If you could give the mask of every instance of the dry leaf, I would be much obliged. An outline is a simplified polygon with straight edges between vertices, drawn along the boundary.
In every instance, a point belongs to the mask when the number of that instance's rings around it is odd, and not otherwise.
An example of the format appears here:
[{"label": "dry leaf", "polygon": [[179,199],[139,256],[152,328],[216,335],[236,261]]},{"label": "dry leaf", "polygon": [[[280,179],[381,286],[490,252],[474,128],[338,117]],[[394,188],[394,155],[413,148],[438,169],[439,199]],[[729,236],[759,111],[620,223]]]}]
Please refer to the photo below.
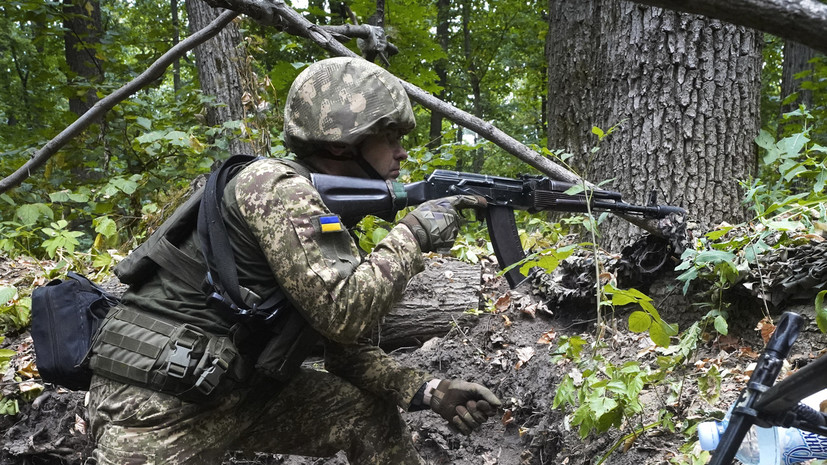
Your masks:
[{"label": "dry leaf", "polygon": [[514,368],[518,370],[533,357],[535,353],[535,349],[531,347],[523,347],[517,349],[516,352],[519,360]]},{"label": "dry leaf", "polygon": [[501,314],[502,319],[503,318],[505,327],[510,327],[512,324],[511,320],[509,319],[507,315],[503,314]]},{"label": "dry leaf", "polygon": [[528,315],[532,318],[536,318],[536,314],[537,306],[536,304],[530,304],[532,305],[527,305],[521,308],[522,313]]},{"label": "dry leaf", "polygon": [[495,309],[497,313],[501,313],[507,310],[511,303],[511,296],[507,293],[498,298],[495,303]]},{"label": "dry leaf", "polygon": [[506,426],[514,422],[513,414],[511,410],[505,410],[505,411],[501,419],[501,423]]},{"label": "dry leaf", "polygon": [[16,372],[22,377],[28,379],[39,378],[40,376],[38,370],[34,361],[31,361]]},{"label": "dry leaf", "polygon": [[86,422],[83,418],[76,414],[75,423],[75,430],[82,435],[86,435],[87,431],[87,426]]},{"label": "dry leaf", "polygon": [[775,325],[771,322],[773,321],[768,317],[764,317],[757,325],[755,329],[760,331],[763,340],[765,344],[767,344],[775,329]]},{"label": "dry leaf", "polygon": [[538,344],[543,344],[547,345],[552,343],[551,342],[556,338],[556,330],[552,329],[540,335],[542,336],[537,341]]}]

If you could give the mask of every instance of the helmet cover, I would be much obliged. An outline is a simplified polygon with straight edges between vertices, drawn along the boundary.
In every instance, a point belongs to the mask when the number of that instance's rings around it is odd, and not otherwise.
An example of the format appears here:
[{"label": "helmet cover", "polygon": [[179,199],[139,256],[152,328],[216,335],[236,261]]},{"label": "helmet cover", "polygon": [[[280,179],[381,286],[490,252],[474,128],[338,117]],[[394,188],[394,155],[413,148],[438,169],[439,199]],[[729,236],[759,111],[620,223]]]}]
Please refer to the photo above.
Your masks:
[{"label": "helmet cover", "polygon": [[300,147],[316,146],[328,143],[357,144],[368,135],[376,134],[388,128],[397,130],[403,134],[410,132],[416,125],[410,102],[404,89],[398,79],[386,70],[361,58],[340,57],[322,60],[312,64],[295,79],[288,93],[285,106],[284,141],[287,147],[295,151]]}]

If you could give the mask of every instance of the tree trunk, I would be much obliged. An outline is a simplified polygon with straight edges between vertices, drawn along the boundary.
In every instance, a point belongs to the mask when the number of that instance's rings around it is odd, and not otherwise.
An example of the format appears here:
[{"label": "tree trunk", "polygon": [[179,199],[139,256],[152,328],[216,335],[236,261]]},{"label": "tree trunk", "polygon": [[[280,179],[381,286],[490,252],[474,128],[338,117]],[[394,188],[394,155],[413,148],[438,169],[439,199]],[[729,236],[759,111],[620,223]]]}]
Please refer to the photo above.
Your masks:
[{"label": "tree trunk", "polygon": [[425,271],[414,277],[409,284],[403,298],[385,318],[371,336],[371,340],[388,351],[403,347],[419,346],[431,338],[443,336],[456,326],[461,326],[476,317],[467,310],[480,311],[481,267],[456,260],[433,259],[428,261]]},{"label": "tree trunk", "polygon": [[[476,58],[471,41],[472,37],[470,30],[471,24],[471,10],[472,6],[470,0],[463,0],[461,7],[462,7],[463,50],[466,66],[466,70],[471,89],[472,99],[472,111],[473,115],[481,119],[485,119],[483,115],[482,102],[482,94],[480,73],[477,65]],[[471,154],[470,172],[479,172],[484,161],[482,150],[478,148],[467,153]],[[479,137],[475,135],[475,143]]]},{"label": "tree trunk", "polygon": [[[225,122],[244,119],[245,115],[243,96],[249,85],[243,77],[241,70],[246,69],[246,52],[238,26],[234,22],[229,24],[212,39],[195,48],[196,63],[201,88],[204,94],[215,97],[215,104],[207,107],[207,122],[211,125],[220,125]],[[224,10],[210,7],[201,0],[185,0],[191,33],[199,30],[211,22]],[[246,153],[257,154],[251,145],[234,137],[230,142],[230,150],[232,154]]]},{"label": "tree trunk", "polygon": [[101,30],[101,15],[98,0],[65,0],[63,6],[65,31],[64,35],[65,55],[67,66],[72,73],[85,81],[81,84],[90,86],[83,96],[72,97],[69,101],[70,110],[79,116],[86,112],[97,100],[96,91],[93,84],[100,82],[103,74],[96,56],[96,46],[100,46]]},{"label": "tree trunk", "polygon": [[[102,80],[103,74],[100,62],[96,57],[96,48],[100,46],[101,34],[101,16],[99,0],[63,0],[65,59],[68,67],[73,76],[77,76],[78,84],[87,89],[82,95],[77,95],[69,99],[69,109],[78,116],[82,115],[98,101],[96,86]],[[74,81],[75,77],[70,77],[70,81]]]},{"label": "tree trunk", "polygon": [[[172,17],[172,24],[173,34],[172,43],[173,47],[179,43],[180,39],[180,24],[178,10],[179,4],[178,0],[170,0],[170,6]],[[173,88],[176,94],[181,87],[180,59],[176,59],[173,64]]]},{"label": "tree trunk", "polygon": [[[437,40],[443,50],[447,55],[450,40],[449,31],[450,7],[450,0],[437,0],[437,21],[436,32]],[[435,153],[442,144],[442,125],[444,117],[442,113],[436,111],[432,111],[430,121],[428,149]],[[434,63],[434,69],[438,79],[438,84],[441,88],[440,92],[438,96],[441,100],[445,100],[447,83],[447,59],[441,59]]]},{"label": "tree trunk", "polygon": [[812,75],[802,79],[796,79],[794,75],[806,71],[814,71],[814,66],[808,61],[816,56],[816,51],[809,47],[787,39],[784,44],[784,56],[782,70],[781,93],[780,97],[782,101],[792,94],[798,92],[799,94],[796,101],[782,106],[782,112],[788,112],[798,108],[798,104],[802,104],[809,108],[812,106],[812,91],[800,88],[801,80],[812,80]]},{"label": "tree trunk", "polygon": [[[615,179],[605,187],[620,191],[628,202],[646,203],[650,189],[656,188],[660,201],[686,208],[692,218],[708,225],[726,221],[737,223],[747,218],[738,182],[755,170],[756,151],[753,139],[758,132],[761,55],[761,36],[754,31],[713,20],[617,0],[549,1],[550,19],[548,39],[549,83],[549,148],[563,148],[575,154],[574,163],[582,176],[593,182]],[[616,251],[640,230],[615,218],[605,227],[601,245]],[[598,144],[592,125],[606,131],[615,124],[620,127],[603,141],[595,156],[589,151]]]}]

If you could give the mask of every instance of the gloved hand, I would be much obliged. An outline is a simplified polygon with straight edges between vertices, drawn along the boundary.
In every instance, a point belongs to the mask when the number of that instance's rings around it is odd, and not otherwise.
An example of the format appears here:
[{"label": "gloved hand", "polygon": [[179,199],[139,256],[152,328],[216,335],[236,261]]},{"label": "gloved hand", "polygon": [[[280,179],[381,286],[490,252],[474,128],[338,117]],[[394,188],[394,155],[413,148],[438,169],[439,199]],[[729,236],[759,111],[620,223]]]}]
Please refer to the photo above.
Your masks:
[{"label": "gloved hand", "polygon": [[487,206],[483,197],[468,195],[454,196],[431,200],[420,205],[399,221],[406,225],[413,233],[423,252],[427,252],[445,248],[450,248],[457,236],[459,227],[459,218],[458,209],[474,207],[478,208]]},{"label": "gloved hand", "polygon": [[441,380],[436,388],[432,391],[430,399],[430,408],[448,421],[449,425],[454,427],[464,434],[468,435],[474,430],[478,429],[487,419],[495,414],[497,408],[502,405],[501,401],[487,388],[479,384],[458,380]]}]

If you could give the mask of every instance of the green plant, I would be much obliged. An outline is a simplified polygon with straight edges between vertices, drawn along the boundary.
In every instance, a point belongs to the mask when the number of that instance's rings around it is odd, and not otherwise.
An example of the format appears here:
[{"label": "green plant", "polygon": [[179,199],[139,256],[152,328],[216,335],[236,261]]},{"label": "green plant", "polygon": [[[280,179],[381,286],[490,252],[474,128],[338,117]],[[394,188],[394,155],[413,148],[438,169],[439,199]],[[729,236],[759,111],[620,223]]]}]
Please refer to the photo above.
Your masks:
[{"label": "green plant", "polygon": [[609,283],[603,286],[603,294],[611,296],[611,300],[601,302],[601,304],[615,307],[633,304],[638,304],[643,311],[633,311],[628,318],[629,329],[633,332],[640,333],[648,331],[653,342],[661,347],[668,347],[671,343],[670,338],[678,334],[678,324],[669,324],[664,321],[653,304],[651,298],[636,289],[620,290]]},{"label": "green plant", "polygon": [[7,286],[0,286],[0,333],[15,333],[21,331],[29,325],[30,321],[30,316],[31,300],[29,297],[19,298],[18,291],[15,287]]},{"label": "green plant", "polygon": [[579,436],[584,439],[591,433],[602,433],[613,427],[621,426],[622,421],[642,412],[644,408],[638,397],[652,374],[638,362],[630,361],[617,365],[606,358],[600,350],[606,346],[599,343],[589,344],[583,339],[577,336],[563,336],[554,356],[566,358],[575,363],[575,368],[566,374],[557,388],[552,407],[557,408],[567,406],[573,409],[570,419],[571,424],[578,427]]}]

